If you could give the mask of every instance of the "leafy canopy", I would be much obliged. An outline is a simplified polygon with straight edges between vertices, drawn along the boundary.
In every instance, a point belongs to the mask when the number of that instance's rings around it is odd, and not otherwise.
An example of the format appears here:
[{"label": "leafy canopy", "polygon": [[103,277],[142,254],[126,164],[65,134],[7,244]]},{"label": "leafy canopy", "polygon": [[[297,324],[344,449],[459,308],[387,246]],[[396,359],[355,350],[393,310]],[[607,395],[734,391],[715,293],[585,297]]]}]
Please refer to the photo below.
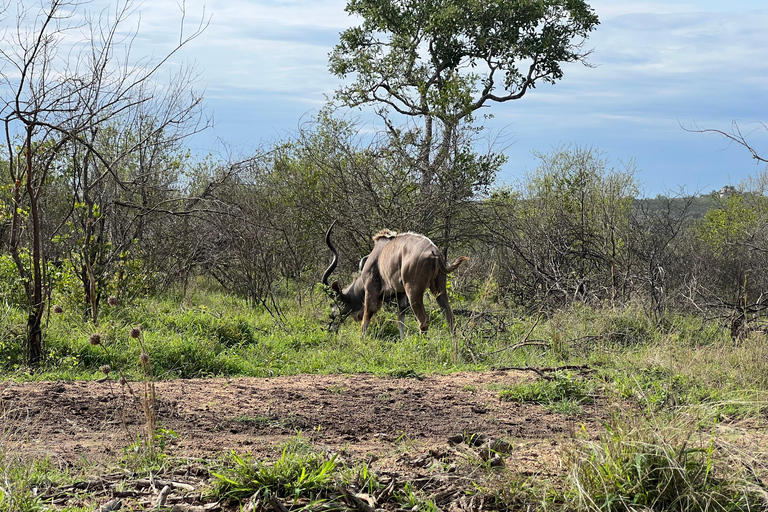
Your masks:
[{"label": "leafy canopy", "polygon": [[563,77],[562,63],[584,61],[590,51],[584,49],[585,38],[600,22],[591,7],[584,0],[349,0],[346,12],[363,18],[363,24],[343,31],[339,42],[330,55],[330,71],[341,78],[355,74],[355,81],[337,90],[337,98],[352,107],[373,102],[404,115],[436,117],[444,122],[453,123],[468,116],[488,102],[503,102],[520,98],[539,81],[554,83]]}]

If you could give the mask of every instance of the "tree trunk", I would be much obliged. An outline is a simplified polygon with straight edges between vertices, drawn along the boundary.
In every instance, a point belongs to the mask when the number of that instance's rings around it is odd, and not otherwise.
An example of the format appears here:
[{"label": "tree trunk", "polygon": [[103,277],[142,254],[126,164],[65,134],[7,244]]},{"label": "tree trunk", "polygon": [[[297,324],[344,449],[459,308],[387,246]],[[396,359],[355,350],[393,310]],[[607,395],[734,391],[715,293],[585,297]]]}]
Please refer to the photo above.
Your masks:
[{"label": "tree trunk", "polygon": [[29,365],[33,367],[37,367],[42,359],[43,344],[42,333],[41,329],[43,308],[39,307],[30,312],[27,325],[27,338],[26,355]]},{"label": "tree trunk", "polygon": [[28,319],[27,333],[28,341],[28,359],[30,366],[37,367],[41,359],[43,345],[42,338],[41,322],[44,310],[43,285],[43,257],[40,221],[40,214],[37,191],[34,186],[35,179],[39,179],[41,184],[45,176],[35,176],[32,163],[32,157],[31,130],[29,130],[25,149],[27,168],[27,192],[29,196],[30,216],[32,223],[32,294],[30,302],[30,315]]}]

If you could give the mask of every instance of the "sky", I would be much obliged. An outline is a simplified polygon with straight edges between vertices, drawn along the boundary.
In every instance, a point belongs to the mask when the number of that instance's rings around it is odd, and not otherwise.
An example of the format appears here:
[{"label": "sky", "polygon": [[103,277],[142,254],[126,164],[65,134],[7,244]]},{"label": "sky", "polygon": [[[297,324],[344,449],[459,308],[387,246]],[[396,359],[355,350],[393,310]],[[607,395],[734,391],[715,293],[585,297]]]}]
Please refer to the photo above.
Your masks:
[{"label": "sky", "polygon": [[[757,164],[746,150],[714,134],[693,133],[685,129],[710,128],[728,131],[735,120],[761,154],[768,157],[768,120],[768,4],[763,0],[666,0],[662,1],[596,0],[590,3],[602,22],[587,40],[592,68],[576,64],[566,65],[564,78],[555,85],[541,85],[519,100],[490,106],[494,118],[485,122],[487,138],[505,141],[501,148],[509,159],[499,177],[503,182],[515,182],[537,166],[536,151],[545,153],[568,144],[598,150],[618,170],[633,162],[644,196],[662,193],[706,193],[728,184],[735,184],[766,169],[764,164]],[[204,91],[206,111],[215,121],[214,126],[189,141],[195,152],[242,155],[296,133],[299,126],[322,107],[341,82],[327,70],[328,55],[343,30],[360,22],[345,13],[346,0],[185,0],[184,32],[189,33],[202,17],[209,21],[205,32],[174,56],[171,66],[184,62],[194,66],[199,76],[196,87]],[[141,22],[132,52],[160,54],[178,40],[181,23],[180,0],[149,0],[137,6]],[[92,10],[111,3],[106,0],[93,0],[87,7]]]}]

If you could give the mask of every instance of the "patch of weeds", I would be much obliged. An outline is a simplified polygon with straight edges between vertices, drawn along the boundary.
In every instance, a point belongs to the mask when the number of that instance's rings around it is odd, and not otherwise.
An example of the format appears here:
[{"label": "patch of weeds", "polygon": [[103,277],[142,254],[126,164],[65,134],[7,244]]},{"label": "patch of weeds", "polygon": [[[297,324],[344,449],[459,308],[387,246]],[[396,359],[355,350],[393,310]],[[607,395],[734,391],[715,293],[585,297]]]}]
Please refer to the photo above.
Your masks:
[{"label": "patch of weeds", "polygon": [[217,341],[224,346],[229,347],[248,345],[253,344],[255,340],[254,332],[248,323],[242,320],[234,320],[221,318],[213,327]]},{"label": "patch of weeds", "polygon": [[653,341],[656,334],[657,330],[649,317],[641,312],[629,309],[617,316],[612,316],[610,324],[610,329],[607,334],[607,338],[610,343],[625,347],[647,343]]},{"label": "patch of weeds", "polygon": [[694,426],[681,424],[673,419],[657,423],[626,417],[626,411],[614,417],[598,441],[581,441],[566,457],[566,463],[571,465],[571,489],[565,494],[569,503],[577,510],[606,511],[662,510],[667,511],[727,511],[760,510],[765,504],[759,491],[747,481],[745,468],[734,467],[731,460],[727,462],[713,436],[700,436]]},{"label": "patch of weeds", "polygon": [[637,401],[642,405],[651,407],[657,410],[664,408],[695,404],[714,398],[702,384],[687,376],[675,373],[670,369],[659,366],[651,366],[628,372],[617,372],[611,377],[617,387],[620,396]]},{"label": "patch of weeds", "polygon": [[581,410],[581,404],[593,403],[594,383],[576,377],[570,373],[554,372],[549,379],[540,379],[533,382],[509,387],[502,387],[498,393],[501,400],[535,403],[545,406],[548,410],[566,414],[578,414]]},{"label": "patch of weeds", "polygon": [[232,452],[220,470],[211,472],[215,479],[210,486],[207,497],[226,505],[255,510],[284,507],[293,510],[360,510],[381,509],[414,510],[435,512],[439,509],[426,493],[408,482],[402,482],[390,475],[385,475],[382,480],[366,463],[359,463],[348,467],[335,456],[318,450],[301,433],[283,444],[280,457],[273,461],[255,461],[251,454],[240,455]]},{"label": "patch of weeds", "polygon": [[470,393],[474,393],[477,392],[477,387],[473,385],[468,385],[470,384],[463,386],[462,390]]},{"label": "patch of weeds", "polygon": [[[485,482],[481,485],[476,484],[475,494],[486,497],[486,509],[495,510],[525,510],[529,511],[538,510],[558,510],[562,501],[554,485],[560,484],[552,481],[514,473],[507,471],[500,473],[494,470],[492,474],[498,478]],[[556,504],[552,507],[544,506],[549,503]]]},{"label": "patch of weeds", "polygon": [[244,425],[255,426],[265,426],[276,425],[283,426],[283,423],[278,419],[274,417],[266,416],[248,416],[244,415],[232,418],[232,420],[236,422]]},{"label": "patch of weeds", "polygon": [[328,393],[329,392],[335,394],[344,394],[349,389],[345,386],[341,385],[332,385],[327,388]]},{"label": "patch of weeds", "polygon": [[440,510],[432,500],[426,498],[418,491],[416,491],[410,483],[406,483],[401,491],[395,494],[401,504],[402,508],[422,512],[437,512]]},{"label": "patch of weeds", "polygon": [[124,454],[121,461],[124,466],[134,472],[140,474],[147,474],[154,472],[162,471],[166,466],[168,462],[168,456],[166,453],[166,449],[169,443],[178,438],[175,431],[159,428],[155,432],[151,441],[145,440],[138,436],[136,442],[124,449]]},{"label": "patch of weeds", "polygon": [[328,457],[313,450],[296,449],[305,445],[303,443],[284,447],[280,457],[272,463],[267,463],[253,460],[250,454],[241,456],[233,452],[230,456],[229,466],[222,471],[212,473],[217,479],[213,486],[212,493],[216,499],[226,499],[241,502],[248,499],[266,502],[272,497],[293,499],[306,498],[313,502],[323,498],[327,493],[335,489],[337,464],[335,456]]},{"label": "patch of weeds", "polygon": [[47,510],[42,497],[46,490],[69,479],[69,475],[63,473],[49,457],[31,460],[12,455],[4,450],[0,455],[0,512],[34,512]]},{"label": "patch of weeds", "polygon": [[422,380],[426,377],[424,375],[415,371],[411,369],[397,369],[399,370],[394,370],[387,372],[389,376],[396,378],[413,378],[418,380]]}]

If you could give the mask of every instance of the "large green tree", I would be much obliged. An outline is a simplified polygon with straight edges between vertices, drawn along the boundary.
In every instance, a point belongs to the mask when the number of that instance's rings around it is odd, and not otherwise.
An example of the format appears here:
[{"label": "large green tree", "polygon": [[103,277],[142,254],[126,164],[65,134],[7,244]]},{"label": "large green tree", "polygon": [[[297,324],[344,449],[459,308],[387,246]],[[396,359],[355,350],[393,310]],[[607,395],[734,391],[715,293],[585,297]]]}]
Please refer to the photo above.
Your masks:
[{"label": "large green tree", "polygon": [[[584,47],[587,36],[598,25],[598,18],[587,3],[580,0],[348,0],[347,13],[363,18],[362,24],[344,31],[330,56],[330,72],[348,81],[337,91],[336,98],[348,106],[374,105],[399,145],[411,148],[412,165],[418,172],[422,196],[431,197],[444,181],[440,175],[453,169],[455,156],[466,162],[464,123],[471,125],[475,111],[489,104],[520,99],[539,82],[554,83],[563,77],[563,63],[584,62],[590,51]],[[481,165],[478,172],[463,176],[469,185],[466,189],[470,193],[489,179]]]}]

